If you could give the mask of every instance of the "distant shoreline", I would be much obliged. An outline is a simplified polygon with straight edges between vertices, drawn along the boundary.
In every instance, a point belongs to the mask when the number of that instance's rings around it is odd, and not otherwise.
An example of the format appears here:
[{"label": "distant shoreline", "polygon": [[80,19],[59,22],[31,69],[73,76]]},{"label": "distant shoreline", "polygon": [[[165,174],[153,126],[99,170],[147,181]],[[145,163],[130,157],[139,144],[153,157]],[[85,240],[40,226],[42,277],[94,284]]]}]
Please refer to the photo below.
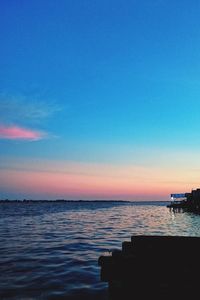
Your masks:
[{"label": "distant shoreline", "polygon": [[32,203],[41,202],[130,202],[132,201],[120,200],[67,200],[63,199],[47,200],[34,200],[32,199],[28,200],[30,199],[16,200],[7,199],[3,200],[0,200],[0,202],[21,202],[19,203],[24,202],[22,203],[29,202],[34,202]]},{"label": "distant shoreline", "polygon": [[122,200],[67,200],[63,199],[47,200],[40,200],[26,199],[20,200],[14,199],[16,200],[6,199],[2,199],[1,201],[0,199],[0,203],[98,203],[136,203],[140,204],[145,203],[154,203],[158,202],[159,203],[161,202],[166,203],[170,201],[162,200],[156,200],[152,201],[152,200],[147,201],[147,200],[140,201]]}]

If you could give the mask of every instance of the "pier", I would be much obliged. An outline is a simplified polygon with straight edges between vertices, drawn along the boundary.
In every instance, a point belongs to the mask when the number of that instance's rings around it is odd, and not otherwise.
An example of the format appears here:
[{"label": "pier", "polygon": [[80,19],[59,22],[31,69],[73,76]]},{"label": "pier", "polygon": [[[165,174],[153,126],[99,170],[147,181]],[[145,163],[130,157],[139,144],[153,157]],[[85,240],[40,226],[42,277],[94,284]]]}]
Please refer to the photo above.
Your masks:
[{"label": "pier", "polygon": [[195,190],[193,190],[189,193],[179,194],[171,194],[171,198],[172,200],[170,204],[167,207],[174,210],[180,210],[197,213],[200,213],[200,190],[199,188]]},{"label": "pier", "polygon": [[199,258],[200,248],[200,237],[180,236],[143,236],[132,236],[130,241],[126,241],[122,243],[122,250],[113,251],[111,255],[99,257],[98,263],[101,268],[101,281],[108,282],[108,286],[110,299],[127,299],[167,299],[181,299],[181,297],[189,297],[192,299],[199,294],[199,278],[200,262]]}]

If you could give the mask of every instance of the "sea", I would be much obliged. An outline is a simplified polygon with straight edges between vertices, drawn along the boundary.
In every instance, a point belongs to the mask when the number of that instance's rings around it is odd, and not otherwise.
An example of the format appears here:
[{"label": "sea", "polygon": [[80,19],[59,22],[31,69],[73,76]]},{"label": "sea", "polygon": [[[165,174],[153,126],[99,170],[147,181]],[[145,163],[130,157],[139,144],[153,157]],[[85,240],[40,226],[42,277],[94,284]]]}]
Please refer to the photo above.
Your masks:
[{"label": "sea", "polygon": [[0,299],[13,299],[22,300],[41,299],[98,300],[109,300],[107,283],[100,281],[100,268],[98,264],[98,258],[102,255],[110,255],[113,250],[121,249],[122,241],[130,241],[132,235],[167,235],[200,236],[200,216],[191,213],[170,211],[167,207],[167,202],[60,202],[40,202],[28,203],[18,202],[0,203]]}]

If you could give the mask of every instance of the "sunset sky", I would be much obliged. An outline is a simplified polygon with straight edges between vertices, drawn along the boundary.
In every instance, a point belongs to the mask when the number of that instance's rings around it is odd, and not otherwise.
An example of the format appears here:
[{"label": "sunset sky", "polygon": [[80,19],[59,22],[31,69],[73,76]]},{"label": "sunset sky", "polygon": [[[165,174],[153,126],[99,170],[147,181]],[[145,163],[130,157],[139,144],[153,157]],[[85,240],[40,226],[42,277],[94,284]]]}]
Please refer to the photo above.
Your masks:
[{"label": "sunset sky", "polygon": [[169,193],[187,192],[200,186],[200,0],[98,0],[11,0],[0,2],[0,37],[1,41],[0,60],[0,198],[19,199],[113,199],[136,200],[169,200]]}]

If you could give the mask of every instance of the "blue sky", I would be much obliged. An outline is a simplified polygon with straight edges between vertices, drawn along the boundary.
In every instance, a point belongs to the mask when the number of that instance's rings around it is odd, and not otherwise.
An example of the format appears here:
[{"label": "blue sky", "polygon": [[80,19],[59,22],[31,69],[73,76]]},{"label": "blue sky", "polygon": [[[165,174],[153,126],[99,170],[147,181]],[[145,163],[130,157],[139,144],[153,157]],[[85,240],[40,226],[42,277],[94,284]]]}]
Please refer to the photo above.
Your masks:
[{"label": "blue sky", "polygon": [[[29,159],[28,166],[33,159],[41,159],[51,161],[58,161],[120,165],[141,165],[147,167],[160,166],[163,172],[167,159],[169,167],[174,168],[180,156],[183,168],[186,157],[188,166],[196,163],[196,167],[200,167],[200,161],[198,161],[200,123],[199,119],[200,71],[200,1],[156,0],[136,1],[62,1],[12,1],[0,2],[0,22],[1,46],[0,69],[0,154],[3,161],[9,159],[16,162],[22,158]],[[176,188],[193,187],[198,181],[198,176],[191,180],[186,170],[184,182]],[[40,138],[19,137],[19,130],[32,132]],[[123,194],[125,198],[136,199],[140,193],[134,194],[134,188],[132,196]],[[13,127],[18,130],[16,138],[10,136]],[[5,197],[10,195],[9,186],[0,196]],[[84,194],[83,197],[95,197],[95,194]],[[175,192],[173,186],[169,186],[167,191]],[[17,197],[19,193],[13,188],[13,194]],[[82,197],[81,192],[77,192],[75,197]],[[154,195],[150,190],[148,195],[153,199]],[[2,175],[8,169],[2,168]],[[167,192],[164,187],[162,197]],[[27,196],[35,196],[30,192]],[[100,190],[97,196],[101,198]],[[65,192],[64,197],[70,196]]]}]

